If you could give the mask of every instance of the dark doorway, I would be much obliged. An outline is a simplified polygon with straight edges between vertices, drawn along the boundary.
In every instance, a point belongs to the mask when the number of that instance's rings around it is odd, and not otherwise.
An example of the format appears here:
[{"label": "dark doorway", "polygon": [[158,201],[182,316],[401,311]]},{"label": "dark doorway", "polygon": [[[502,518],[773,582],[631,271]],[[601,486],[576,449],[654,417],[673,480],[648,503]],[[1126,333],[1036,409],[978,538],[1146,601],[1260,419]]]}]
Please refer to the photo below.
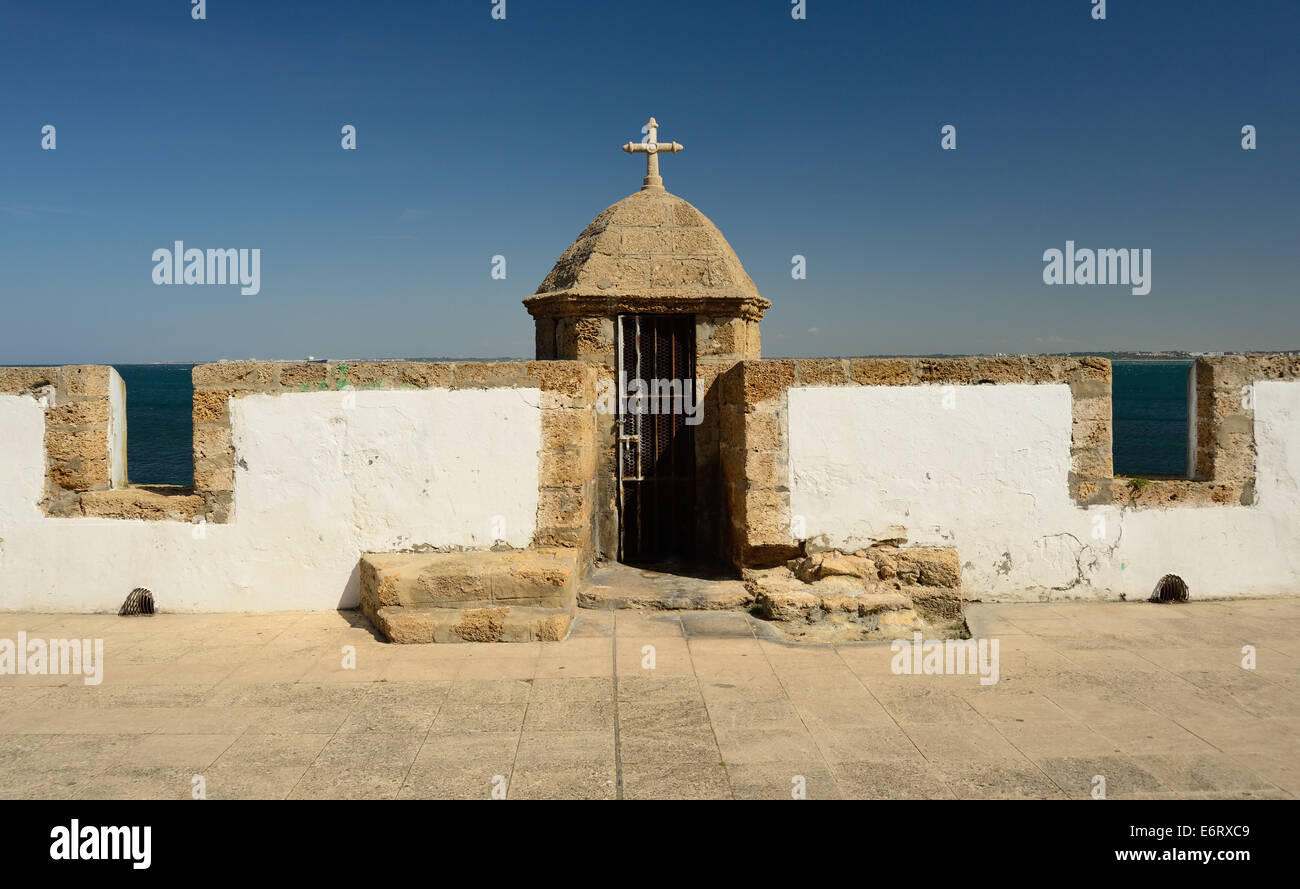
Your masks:
[{"label": "dark doorway", "polygon": [[693,316],[624,315],[618,318],[619,502],[619,559],[624,562],[659,565],[688,562],[695,558],[695,424],[699,419],[695,374],[695,329]]}]

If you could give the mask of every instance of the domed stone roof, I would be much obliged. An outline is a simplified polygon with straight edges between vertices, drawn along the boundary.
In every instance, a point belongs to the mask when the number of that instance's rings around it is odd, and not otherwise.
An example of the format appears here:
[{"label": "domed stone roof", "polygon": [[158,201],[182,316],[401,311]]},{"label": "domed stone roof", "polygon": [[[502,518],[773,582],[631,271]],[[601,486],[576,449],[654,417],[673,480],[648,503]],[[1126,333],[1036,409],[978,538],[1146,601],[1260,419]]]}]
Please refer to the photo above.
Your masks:
[{"label": "domed stone roof", "polygon": [[534,317],[562,315],[609,315],[621,312],[723,314],[758,320],[771,304],[758,291],[719,229],[693,205],[659,187],[647,187],[615,203],[597,216],[562,255],[535,294],[523,301]]}]

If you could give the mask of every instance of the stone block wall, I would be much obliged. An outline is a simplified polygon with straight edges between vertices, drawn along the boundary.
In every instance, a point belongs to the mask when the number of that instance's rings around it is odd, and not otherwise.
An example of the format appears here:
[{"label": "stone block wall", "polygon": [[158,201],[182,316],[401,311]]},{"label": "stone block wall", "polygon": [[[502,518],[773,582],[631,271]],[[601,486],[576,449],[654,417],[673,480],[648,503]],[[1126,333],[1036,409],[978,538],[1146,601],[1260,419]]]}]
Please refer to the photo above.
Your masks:
[{"label": "stone block wall", "polygon": [[[596,386],[602,381],[616,380],[617,374],[615,318],[592,315],[561,315],[536,318],[537,356],[540,361],[578,361],[588,367]],[[592,501],[593,552],[603,557],[616,558],[618,549],[617,420],[616,414],[595,412],[593,416]]]},{"label": "stone block wall", "polygon": [[[851,513],[864,518],[846,537],[887,534],[889,522],[902,522],[924,544],[962,547],[972,577],[1011,596],[1052,595],[1099,586],[1132,594],[1135,559],[1165,574],[1185,538],[1206,582],[1220,583],[1234,558],[1248,559],[1272,590],[1300,572],[1286,567],[1296,521],[1276,511],[1290,509],[1299,458],[1300,355],[1206,356],[1195,363],[1194,475],[1186,479],[1129,479],[1113,475],[1109,361],[1094,358],[1014,357],[756,360],[757,332],[748,320],[697,318],[697,376],[704,395],[704,423],[697,427],[697,530],[701,546],[740,568],[774,565],[801,553],[816,537],[791,512],[792,489],[837,532]],[[463,440],[447,416],[459,416],[454,397],[472,390],[528,390],[523,417],[539,440],[535,524],[523,530],[534,504],[516,499],[513,545],[580,547],[586,564],[617,536],[614,416],[597,411],[597,384],[611,369],[602,360],[476,363],[366,362],[230,362],[194,368],[194,490],[135,487],[126,484],[120,379],[107,367],[0,368],[0,402],[13,433],[6,459],[21,467],[18,488],[8,487],[4,557],[18,586],[42,587],[41,607],[103,607],[98,598],[64,602],[65,590],[94,591],[78,571],[110,574],[126,588],[181,565],[201,578],[185,607],[265,607],[247,580],[326,584],[291,601],[315,607],[349,569],[345,553],[403,548],[393,535],[429,514],[417,490],[401,485],[363,503],[339,529],[327,504],[300,516],[276,501],[282,472],[295,471],[281,440],[312,442],[315,427],[282,417],[322,417],[304,398],[301,411],[277,403],[301,393],[357,394],[373,390],[424,390],[442,413],[434,426],[460,446],[473,437],[476,423],[467,419]],[[948,386],[965,405],[987,404],[1000,410],[1000,427],[1033,432],[1036,474],[1020,471],[1014,435],[963,435],[992,429],[980,412],[952,416],[934,406]],[[791,402],[800,410],[801,452],[832,468],[829,479],[858,485],[851,497],[818,499],[817,482],[792,478]],[[400,465],[440,462],[411,435],[402,438],[402,409],[391,404],[362,427],[367,434],[394,431]],[[282,539],[266,532],[283,516],[296,523],[295,551],[337,559],[308,577],[308,558],[276,561]],[[841,411],[852,404],[879,417],[862,438],[845,437]],[[922,481],[926,469],[949,465],[970,494]],[[67,565],[45,575],[23,574],[45,558],[45,545],[69,553]],[[974,459],[950,462],[938,439],[947,434],[969,440]],[[911,460],[891,447],[915,428],[928,455]],[[468,472],[444,513],[451,516],[475,482]],[[207,540],[174,523],[201,521],[212,524]],[[529,466],[532,440],[514,449],[513,466]],[[833,453],[806,447],[824,433],[836,437]],[[476,533],[447,545],[477,548],[492,543]],[[411,542],[436,547],[446,534],[436,528]],[[238,448],[262,448],[245,475]],[[131,522],[46,522],[40,517],[136,520]],[[251,493],[242,524],[236,487]],[[267,472],[266,454],[284,458],[285,467]],[[370,479],[364,462],[347,478]],[[497,491],[494,502],[512,502],[508,489]],[[921,426],[914,410],[935,411]],[[1094,536],[1096,519],[1105,521],[1105,535]],[[250,441],[247,430],[274,431]],[[383,531],[356,545],[378,523]],[[140,528],[140,519],[171,527]],[[316,522],[334,542],[316,536]],[[871,492],[891,488],[884,501]]]},{"label": "stone block wall", "polygon": [[1195,366],[1196,471],[1194,478],[1137,480],[1113,476],[1110,362],[1104,358],[1051,356],[746,360],[724,375],[720,416],[723,499],[728,516],[724,544],[729,562],[740,568],[776,565],[802,552],[804,536],[791,524],[788,393],[791,388],[833,386],[966,386],[1016,384],[1069,386],[1071,397],[1070,467],[1066,483],[1070,498],[1081,507],[1107,505],[1138,508],[1179,506],[1250,505],[1254,497],[1255,449],[1251,386],[1261,380],[1300,380],[1300,355],[1237,355],[1199,358]]},{"label": "stone block wall", "polygon": [[536,388],[542,391],[542,451],[538,454],[540,479],[538,516],[533,545],[579,547],[590,556],[595,498],[595,371],[585,363],[574,361],[432,363],[395,361],[391,362],[228,362],[195,366],[193,371],[194,411],[195,493],[203,499],[209,522],[228,522],[235,513],[234,470],[238,458],[232,443],[229,408],[232,400],[254,394],[290,395],[298,392],[362,390]]},{"label": "stone block wall", "polygon": [[0,394],[25,395],[40,401],[45,408],[45,491],[41,506],[47,515],[61,517],[96,515],[105,499],[99,495],[125,483],[124,389],[121,378],[111,367],[82,365],[55,367],[20,367],[0,368]]},{"label": "stone block wall", "polygon": [[721,457],[726,440],[721,424],[724,402],[723,392],[725,375],[743,361],[761,357],[759,322],[753,318],[696,316],[696,380],[702,408],[702,422],[695,428],[696,444],[696,468],[695,517],[698,552],[708,560],[715,560],[723,551],[726,527],[728,523]]},{"label": "stone block wall", "polygon": [[193,370],[195,487],[129,486],[124,469],[123,399],[112,392],[117,375],[108,367],[0,368],[0,414],[7,434],[0,443],[0,564],[11,581],[0,593],[0,610],[114,611],[134,586],[148,586],[166,611],[263,611],[354,606],[359,598],[358,557],[366,552],[566,547],[585,569],[592,556],[595,479],[594,371],[581,362],[472,363],[366,362],[234,362],[198,366]]},{"label": "stone block wall", "polygon": [[120,377],[110,366],[0,368],[0,394],[28,395],[45,403],[46,492],[42,504],[46,516],[85,517],[226,523],[235,517],[235,468],[239,458],[232,440],[230,406],[233,400],[255,394],[287,396],[302,392],[397,389],[539,388],[542,393],[542,450],[539,456],[539,506],[534,545],[580,547],[590,556],[596,486],[595,371],[586,363],[571,361],[441,363],[407,362],[296,362],[244,361],[199,365],[193,369],[194,489],[158,486],[130,487],[125,474],[124,391]]}]

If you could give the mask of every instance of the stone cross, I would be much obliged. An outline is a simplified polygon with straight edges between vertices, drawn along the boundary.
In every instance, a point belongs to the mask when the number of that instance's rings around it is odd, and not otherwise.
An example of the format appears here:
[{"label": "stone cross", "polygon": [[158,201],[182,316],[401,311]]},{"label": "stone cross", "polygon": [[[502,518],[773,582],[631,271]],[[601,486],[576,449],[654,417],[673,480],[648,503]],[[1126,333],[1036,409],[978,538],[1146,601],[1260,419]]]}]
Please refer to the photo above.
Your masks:
[{"label": "stone cross", "polygon": [[683,145],[675,142],[668,143],[658,142],[658,123],[652,116],[645,127],[646,139],[640,143],[630,142],[621,147],[627,153],[645,153],[647,157],[646,175],[643,182],[642,190],[663,189],[663,182],[659,172],[658,154],[662,152],[675,153],[683,150]]}]

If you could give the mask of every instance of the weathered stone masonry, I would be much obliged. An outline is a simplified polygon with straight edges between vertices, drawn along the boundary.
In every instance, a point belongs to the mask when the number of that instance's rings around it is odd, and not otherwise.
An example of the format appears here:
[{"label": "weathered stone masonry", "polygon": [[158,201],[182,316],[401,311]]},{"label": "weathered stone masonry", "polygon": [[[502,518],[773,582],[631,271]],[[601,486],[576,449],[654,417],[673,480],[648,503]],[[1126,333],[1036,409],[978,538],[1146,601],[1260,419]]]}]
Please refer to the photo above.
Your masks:
[{"label": "weathered stone masonry", "polygon": [[45,489],[41,504],[44,514],[56,517],[125,517],[187,520],[197,507],[197,501],[180,499],[162,503],[149,491],[128,494],[121,490],[126,481],[124,390],[121,378],[111,367],[80,365],[75,366],[0,368],[0,394],[27,395],[45,403]]},{"label": "weathered stone masonry", "polygon": [[232,444],[229,408],[232,399],[262,393],[289,397],[298,392],[388,389],[470,389],[536,387],[542,391],[542,451],[538,455],[540,480],[537,528],[532,545],[578,547],[589,554],[595,472],[594,421],[594,373],[583,363],[568,361],[437,363],[392,361],[386,362],[233,362],[195,366],[193,373],[195,490],[203,499],[209,521],[228,522],[237,508],[233,498],[236,455]]},{"label": "weathered stone masonry", "polygon": [[[736,569],[780,565],[809,547],[790,525],[789,392],[798,387],[971,387],[1009,384],[1068,387],[1071,396],[1070,470],[1059,479],[1077,507],[1117,506],[1143,513],[1176,507],[1248,507],[1256,502],[1256,420],[1251,392],[1258,382],[1300,382],[1300,355],[1209,356],[1195,362],[1195,478],[1136,480],[1114,477],[1111,468],[1110,370],[1108,361],[1093,358],[1017,357],[749,360],[730,350],[746,326],[735,318],[719,324],[699,319],[701,351],[718,360],[706,404],[718,431],[707,440],[717,452],[719,550]],[[600,552],[593,536],[613,448],[598,432],[610,419],[596,410],[596,383],[607,366],[602,362],[551,360],[491,363],[345,362],[237,362],[199,366],[194,369],[194,490],[131,487],[125,484],[122,399],[112,394],[120,381],[110,367],[0,368],[0,394],[44,401],[44,491],[38,505],[48,517],[230,523],[239,518],[234,483],[239,456],[232,443],[230,404],[255,393],[290,399],[303,392],[423,389],[530,388],[541,392],[538,510],[531,548],[575,551],[574,571],[578,577]],[[1270,428],[1274,451],[1293,434],[1276,412]],[[500,624],[501,638],[547,632],[541,622],[511,631],[507,621]],[[566,574],[558,587],[567,597],[573,577]],[[522,589],[509,594],[521,602],[536,596]],[[503,601],[490,597],[472,601],[487,608]],[[488,632],[470,622],[465,629],[472,635]],[[1272,476],[1274,489],[1288,480]]]},{"label": "weathered stone masonry", "polygon": [[1300,356],[1268,355],[1202,357],[1195,364],[1197,450],[1195,478],[1140,480],[1114,477],[1112,467],[1111,372],[1106,359],[1041,356],[1016,357],[832,359],[743,361],[725,376],[721,408],[722,466],[728,516],[726,547],[730,563],[738,567],[777,565],[802,553],[804,542],[795,536],[790,511],[788,448],[788,390],[803,386],[969,386],[989,384],[1069,385],[1072,405],[1071,470],[1066,482],[1071,497],[1081,506],[1112,504],[1136,507],[1250,505],[1254,496],[1255,464],[1254,418],[1248,388],[1260,380],[1300,380]]},{"label": "weathered stone masonry", "polygon": [[[723,525],[719,462],[719,394],[714,381],[739,360],[759,358],[761,351],[759,323],[770,303],[762,298],[723,235],[707,217],[688,202],[658,187],[649,187],[624,198],[599,214],[565,251],[534,294],[523,301],[535,321],[537,358],[542,359],[573,359],[595,364],[602,379],[614,382],[618,365],[615,321],[622,314],[689,315],[694,320],[696,381],[704,406],[703,421],[695,430],[696,478],[695,535],[705,553],[717,553],[722,545],[718,531]],[[617,419],[612,413],[598,416],[597,552],[611,559],[617,556]]]},{"label": "weathered stone masonry", "polygon": [[288,397],[301,392],[386,389],[537,387],[542,391],[543,452],[539,454],[540,500],[534,545],[579,547],[589,555],[595,470],[594,423],[594,372],[584,363],[563,361],[479,363],[243,361],[195,366],[193,372],[194,490],[156,486],[133,487],[126,484],[124,435],[114,444],[113,425],[122,409],[110,405],[111,386],[122,382],[110,367],[0,368],[0,393],[47,398],[45,447],[47,466],[44,514],[54,517],[87,517],[227,523],[235,516],[234,479],[238,456],[233,446],[229,406],[232,400],[258,393]]}]

